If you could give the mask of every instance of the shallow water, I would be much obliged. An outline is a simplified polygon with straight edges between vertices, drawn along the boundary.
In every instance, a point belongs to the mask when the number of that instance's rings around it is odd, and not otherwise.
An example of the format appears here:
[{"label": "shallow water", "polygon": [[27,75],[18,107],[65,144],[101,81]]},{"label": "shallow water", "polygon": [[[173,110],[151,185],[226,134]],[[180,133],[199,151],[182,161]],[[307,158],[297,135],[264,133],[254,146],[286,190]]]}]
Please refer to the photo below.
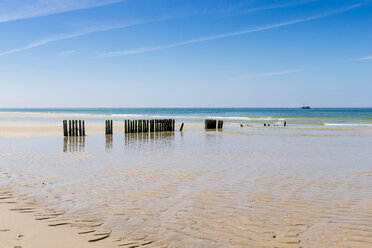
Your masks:
[{"label": "shallow water", "polygon": [[[47,121],[56,120],[60,121],[63,119],[58,114],[69,114],[83,118],[88,118],[93,117],[101,121],[110,118],[116,119],[161,118],[174,118],[179,122],[198,123],[202,124],[206,118],[215,118],[224,120],[225,123],[238,124],[242,123],[257,126],[262,126],[263,122],[281,124],[286,121],[292,125],[312,125],[321,126],[325,125],[332,126],[367,126],[372,127],[372,108],[314,108],[310,109],[292,108],[66,108],[32,109],[0,109],[0,112],[8,112],[23,113],[22,115],[14,116],[0,115],[0,120],[5,121]],[[32,115],[42,112],[43,117],[36,118]]]},{"label": "shallow water", "polygon": [[372,129],[366,128],[237,128],[229,127],[220,132],[197,130],[152,135],[132,134],[117,134],[113,136],[91,135],[84,138],[21,138],[0,140],[0,187],[2,194],[12,196],[1,201],[18,201],[18,211],[31,212],[48,220],[52,225],[65,224],[75,226],[90,240],[108,236],[121,246],[142,245],[160,247],[320,247],[370,247],[372,243]]}]

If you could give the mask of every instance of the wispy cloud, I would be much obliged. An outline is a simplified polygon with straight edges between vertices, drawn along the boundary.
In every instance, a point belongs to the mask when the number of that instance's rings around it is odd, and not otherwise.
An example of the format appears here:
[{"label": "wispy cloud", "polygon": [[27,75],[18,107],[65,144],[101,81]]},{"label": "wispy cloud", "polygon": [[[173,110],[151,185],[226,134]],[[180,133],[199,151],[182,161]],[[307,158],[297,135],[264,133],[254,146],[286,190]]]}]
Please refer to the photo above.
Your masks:
[{"label": "wispy cloud", "polygon": [[0,52],[0,56],[16,53],[28,50],[34,48],[42,46],[52,42],[74,38],[90,34],[92,33],[101,32],[118,29],[125,28],[131,26],[138,25],[138,23],[131,23],[133,24],[128,24],[113,26],[99,26],[84,30],[85,31],[75,32],[76,33],[58,35],[46,38],[29,44],[25,46],[9,50],[2,52]]},{"label": "wispy cloud", "polygon": [[121,51],[117,51],[109,52],[102,55],[108,57],[129,55],[132,54],[136,54],[154,51],[170,48],[176,47],[202,42],[237,36],[255,32],[263,31],[273,29],[290,25],[295,24],[302,23],[331,16],[336,14],[343,13],[362,6],[367,3],[360,3],[358,4],[352,5],[344,8],[318,15],[300,19],[296,19],[291,21],[284,22],[255,28],[244,30],[228,33],[213,36],[209,36],[185,41],[176,43],[159,46],[147,47],[133,49]]},{"label": "wispy cloud", "polygon": [[66,12],[96,7],[108,5],[123,2],[127,0],[31,0],[27,1],[21,0],[12,0],[10,1],[0,1],[0,23],[24,19],[56,14]]},{"label": "wispy cloud", "polygon": [[258,74],[245,76],[233,78],[229,79],[229,81],[235,81],[251,79],[261,78],[277,76],[289,74],[300,72],[304,71],[302,70],[288,70],[286,71],[274,72],[262,74]]},{"label": "wispy cloud", "polygon": [[85,31],[71,34],[66,35],[62,35],[51,37],[41,40],[35,42],[30,44],[23,47],[13,49],[2,52],[0,52],[0,56],[16,53],[30,49],[44,45],[55,41],[67,39],[76,37],[88,34],[94,32],[98,31],[96,30],[87,30],[89,31]]},{"label": "wispy cloud", "polygon": [[63,57],[67,57],[72,56],[78,53],[76,52],[78,51],[72,50],[68,50],[64,51],[60,51],[62,52],[58,53],[58,56]]},{"label": "wispy cloud", "polygon": [[350,59],[354,61],[359,61],[372,60],[372,56],[368,56],[364,57],[358,58]]},{"label": "wispy cloud", "polygon": [[321,0],[303,0],[301,1],[297,1],[286,3],[269,5],[265,6],[252,8],[244,9],[240,11],[237,11],[233,13],[227,14],[224,16],[234,16],[246,14],[260,11],[264,11],[268,10],[284,8],[291,7],[299,5],[307,4],[319,1]]}]

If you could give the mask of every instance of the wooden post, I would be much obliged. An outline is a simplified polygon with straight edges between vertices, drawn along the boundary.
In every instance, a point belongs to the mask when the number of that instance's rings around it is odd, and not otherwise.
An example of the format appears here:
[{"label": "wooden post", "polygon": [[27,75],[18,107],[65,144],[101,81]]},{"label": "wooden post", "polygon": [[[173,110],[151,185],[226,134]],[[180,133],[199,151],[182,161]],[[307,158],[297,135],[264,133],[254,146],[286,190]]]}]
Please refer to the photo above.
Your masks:
[{"label": "wooden post", "polygon": [[81,120],[79,120],[79,136],[82,136],[82,131]]},{"label": "wooden post", "polygon": [[182,123],[180,129],[180,131],[182,131],[184,126],[184,123]]},{"label": "wooden post", "polygon": [[71,120],[71,126],[70,127],[71,131],[70,136],[74,136],[73,133],[73,120]]},{"label": "wooden post", "polygon": [[72,136],[75,136],[75,120],[72,120]]},{"label": "wooden post", "polygon": [[107,136],[108,132],[108,120],[106,120],[105,123],[105,133]]},{"label": "wooden post", "polygon": [[69,120],[69,130],[68,135],[71,136],[71,120]]},{"label": "wooden post", "polygon": [[82,135],[85,136],[86,136],[85,129],[85,122],[83,119],[82,124]]},{"label": "wooden post", "polygon": [[284,125],[285,128],[287,124],[285,120]]},{"label": "wooden post", "polygon": [[74,120],[74,136],[77,136],[77,120]]},{"label": "wooden post", "polygon": [[65,137],[68,136],[67,127],[67,121],[65,120],[63,120],[63,134]]},{"label": "wooden post", "polygon": [[75,120],[75,136],[78,136],[78,120]]},{"label": "wooden post", "polygon": [[223,120],[218,120],[218,129],[222,129],[223,127]]}]

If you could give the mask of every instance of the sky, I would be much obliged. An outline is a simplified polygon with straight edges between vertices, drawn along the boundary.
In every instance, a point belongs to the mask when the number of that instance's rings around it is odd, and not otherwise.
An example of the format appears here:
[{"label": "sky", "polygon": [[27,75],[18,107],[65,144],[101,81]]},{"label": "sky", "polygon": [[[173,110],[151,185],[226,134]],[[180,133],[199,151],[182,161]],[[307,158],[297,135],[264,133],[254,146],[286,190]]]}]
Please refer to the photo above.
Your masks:
[{"label": "sky", "polygon": [[305,104],[315,107],[372,107],[372,0],[141,0],[1,0],[0,8],[0,108],[101,107],[298,107]]}]

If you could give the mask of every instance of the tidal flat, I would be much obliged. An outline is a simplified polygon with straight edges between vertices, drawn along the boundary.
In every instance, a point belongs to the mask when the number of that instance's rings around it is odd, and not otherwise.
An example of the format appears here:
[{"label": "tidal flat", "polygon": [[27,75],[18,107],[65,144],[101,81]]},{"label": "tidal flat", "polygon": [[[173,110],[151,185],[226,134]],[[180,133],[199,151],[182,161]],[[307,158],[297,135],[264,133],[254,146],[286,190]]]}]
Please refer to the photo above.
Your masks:
[{"label": "tidal flat", "polygon": [[[182,132],[169,132],[154,134],[134,134],[114,133],[113,137],[100,134],[91,134],[86,137],[21,137],[0,139],[0,201],[14,211],[33,217],[36,222],[42,222],[50,228],[68,227],[88,242],[98,244],[105,241],[106,247],[317,247],[371,247],[372,240],[372,127],[268,127],[264,128],[227,126],[223,131],[206,131],[201,128],[186,129]],[[6,223],[2,223],[0,229],[6,228]]]}]

